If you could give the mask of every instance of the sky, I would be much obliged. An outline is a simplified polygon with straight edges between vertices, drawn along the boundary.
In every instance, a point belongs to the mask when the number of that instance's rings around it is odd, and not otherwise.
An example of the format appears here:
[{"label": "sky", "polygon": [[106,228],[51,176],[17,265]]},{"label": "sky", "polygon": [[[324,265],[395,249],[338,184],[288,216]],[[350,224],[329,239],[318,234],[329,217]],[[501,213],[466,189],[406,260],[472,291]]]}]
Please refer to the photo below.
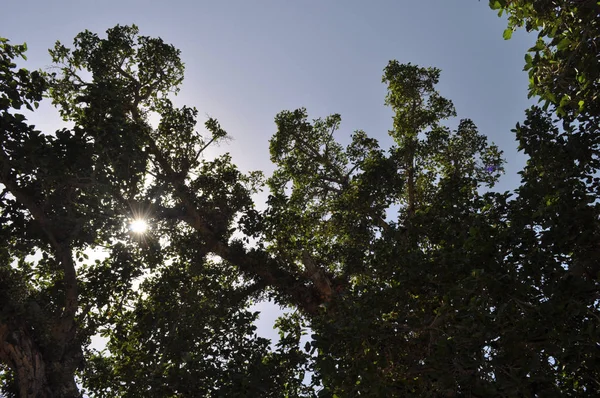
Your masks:
[{"label": "sky", "polygon": [[[193,0],[106,0],[102,1],[84,0],[4,0],[0,17],[0,37],[7,37],[13,44],[28,43],[26,67],[33,69],[51,66],[47,50],[58,40],[69,47],[75,35],[86,29],[101,35],[116,24],[137,24],[142,35],[161,37],[181,50],[186,69],[186,76],[176,103],[196,107],[201,115],[198,128],[202,132],[205,116],[215,117],[233,139],[218,150],[230,152],[240,169],[271,171],[267,141],[275,133],[274,116],[281,111],[306,107],[311,118],[324,117],[335,112],[341,114],[342,122],[337,139],[346,144],[353,130],[363,130],[383,143],[388,142],[387,131],[392,127],[392,112],[384,106],[385,86],[380,82],[383,69],[391,59],[426,67],[433,66],[442,70],[438,91],[454,102],[459,118],[469,118],[505,152],[507,172],[496,189],[502,191],[516,188],[524,161],[510,130],[524,118],[524,110],[532,103],[527,98],[528,75],[523,70],[525,51],[535,43],[534,37],[518,31],[509,42],[501,37],[507,23],[489,8],[487,0],[297,0],[225,0],[215,1]],[[51,106],[43,106],[30,120],[41,130],[50,132],[64,126]],[[258,330],[272,338],[271,325],[280,312],[264,304]]]}]

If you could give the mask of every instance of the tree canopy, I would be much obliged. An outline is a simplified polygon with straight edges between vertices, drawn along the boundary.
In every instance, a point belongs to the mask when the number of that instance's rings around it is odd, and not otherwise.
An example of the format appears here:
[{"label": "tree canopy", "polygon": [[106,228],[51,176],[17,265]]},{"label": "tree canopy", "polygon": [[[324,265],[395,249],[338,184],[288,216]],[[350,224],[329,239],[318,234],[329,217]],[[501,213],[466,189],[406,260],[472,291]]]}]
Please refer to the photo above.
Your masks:
[{"label": "tree canopy", "polygon": [[[183,81],[184,69],[179,50],[161,39],[140,35],[137,26],[115,26],[101,36],[87,30],[77,35],[71,48],[58,42],[50,52],[54,72],[19,69],[18,59],[25,56],[26,46],[0,40],[0,236],[0,389],[6,397],[208,397],[309,397],[398,396],[501,397],[592,396],[600,394],[600,201],[598,23],[600,8],[596,1],[490,1],[490,7],[510,16],[505,38],[520,25],[540,33],[537,43],[524,58],[530,77],[530,93],[545,104],[530,108],[513,130],[520,149],[529,157],[518,188],[512,192],[493,191],[505,163],[500,150],[466,117],[450,128],[457,113],[452,102],[435,89],[442,75],[440,69],[389,61],[381,78],[387,89],[385,103],[394,113],[389,133],[394,143],[386,148],[364,131],[355,131],[348,146],[336,139],[342,116],[337,114],[312,119],[306,109],[284,110],[275,116],[276,131],[269,143],[274,173],[241,172],[228,154],[208,159],[206,149],[228,137],[217,120],[209,118],[199,133],[197,109],[172,103]],[[291,310],[276,321],[280,339],[275,344],[257,335],[252,302],[271,300]],[[53,132],[40,132],[26,120],[42,101],[52,101],[69,127]],[[96,334],[108,339],[102,352],[89,345]],[[268,192],[266,207],[260,211],[254,195],[261,190]],[[149,226],[137,232],[129,226],[138,220]]]}]

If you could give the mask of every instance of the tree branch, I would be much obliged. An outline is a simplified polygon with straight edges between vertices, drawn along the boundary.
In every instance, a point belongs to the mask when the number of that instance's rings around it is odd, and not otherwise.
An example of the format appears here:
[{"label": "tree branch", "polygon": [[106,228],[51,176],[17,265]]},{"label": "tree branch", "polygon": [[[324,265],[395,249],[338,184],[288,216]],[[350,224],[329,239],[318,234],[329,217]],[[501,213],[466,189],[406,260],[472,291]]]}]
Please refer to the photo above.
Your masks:
[{"label": "tree branch", "polygon": [[45,212],[36,204],[35,200],[21,189],[18,184],[10,169],[10,161],[4,151],[0,149],[0,181],[21,204],[25,207],[40,226],[54,251],[57,261],[62,265],[63,273],[63,280],[65,287],[65,302],[63,312],[57,327],[55,337],[64,344],[73,337],[74,329],[74,321],[78,306],[78,290],[76,272],[71,250],[69,243],[58,239]]},{"label": "tree branch", "polygon": [[[268,286],[277,288],[285,294],[297,305],[309,313],[314,313],[322,302],[318,289],[305,283],[309,280],[300,279],[295,275],[281,268],[276,260],[268,257],[266,253],[255,255],[241,247],[234,247],[228,243],[222,241],[216,233],[216,228],[208,224],[206,214],[194,204],[193,196],[189,192],[185,180],[186,176],[176,172],[155,142],[149,134],[145,134],[147,144],[150,152],[156,159],[165,174],[163,180],[173,185],[175,193],[185,210],[180,219],[200,233],[210,251],[239,268],[243,272],[258,278]],[[137,123],[143,123],[136,109],[131,109],[132,117]]]}]

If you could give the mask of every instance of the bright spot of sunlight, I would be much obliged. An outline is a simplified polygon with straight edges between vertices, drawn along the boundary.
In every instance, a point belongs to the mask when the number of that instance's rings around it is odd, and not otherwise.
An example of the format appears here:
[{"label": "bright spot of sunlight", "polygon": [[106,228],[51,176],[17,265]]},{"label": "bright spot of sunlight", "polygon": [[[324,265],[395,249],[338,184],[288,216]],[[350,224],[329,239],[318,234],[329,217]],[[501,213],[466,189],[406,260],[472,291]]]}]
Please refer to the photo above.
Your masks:
[{"label": "bright spot of sunlight", "polygon": [[146,221],[142,219],[136,219],[131,222],[129,226],[130,230],[135,233],[141,234],[147,231],[148,227],[148,225]]}]

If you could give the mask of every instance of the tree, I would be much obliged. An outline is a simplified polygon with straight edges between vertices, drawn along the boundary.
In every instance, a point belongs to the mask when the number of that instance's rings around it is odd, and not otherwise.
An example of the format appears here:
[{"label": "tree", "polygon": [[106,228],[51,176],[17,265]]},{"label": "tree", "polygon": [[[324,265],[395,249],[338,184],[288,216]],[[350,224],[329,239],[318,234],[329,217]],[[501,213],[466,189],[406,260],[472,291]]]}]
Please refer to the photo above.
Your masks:
[{"label": "tree", "polygon": [[[383,81],[388,84],[387,102],[395,111],[394,128],[390,133],[396,144],[386,152],[362,131],[355,132],[347,149],[334,142],[333,134],[340,121],[339,115],[307,122],[306,111],[282,112],[276,118],[277,132],[271,141],[272,160],[278,167],[269,183],[272,192],[263,229],[273,255],[291,257],[322,286],[326,301],[322,312],[308,316],[313,333],[312,347],[316,352],[316,375],[324,387],[323,396],[435,395],[456,388],[456,380],[445,359],[462,351],[468,356],[477,355],[461,345],[443,352],[435,359],[430,356],[438,345],[445,346],[449,333],[458,334],[458,328],[451,332],[444,330],[442,319],[451,316],[453,302],[474,291],[455,288],[458,280],[476,290],[476,273],[467,260],[431,271],[439,259],[458,255],[479,256],[483,253],[463,253],[462,240],[468,237],[470,224],[485,226],[486,215],[477,212],[487,202],[476,191],[483,184],[492,185],[503,169],[499,149],[488,145],[470,120],[462,120],[454,132],[440,123],[455,114],[452,103],[434,90],[440,71],[391,61],[385,70]],[[465,333],[472,337],[472,330],[462,329],[463,344],[475,347],[479,342],[468,343]]]},{"label": "tree", "polygon": [[536,96],[547,104],[555,104],[557,113],[563,117],[581,112],[598,114],[600,110],[598,92],[600,88],[600,24],[599,20],[600,4],[594,0],[544,0],[540,1],[522,0],[490,0],[491,9],[499,10],[499,15],[506,13],[508,17],[508,26],[504,33],[504,38],[509,39],[515,29],[524,26],[528,32],[537,32],[538,36],[535,46],[529,49],[525,57],[525,69],[529,71],[530,83],[530,96]]},{"label": "tree", "polygon": [[[280,395],[300,389],[302,355],[290,344],[301,337],[294,327],[281,327],[285,337],[273,353],[265,339],[257,338],[252,323],[257,316],[247,311],[249,301],[270,284],[289,285],[292,278],[275,263],[229,239],[234,218],[241,211],[252,212],[251,192],[258,175],[243,176],[226,155],[209,162],[201,158],[203,149],[226,135],[214,119],[205,124],[211,135],[205,138],[194,132],[196,109],[174,107],[166,95],[177,90],[184,71],[176,49],[160,40],[139,36],[136,27],[115,27],[104,40],[88,31],[77,36],[73,52],[59,43],[50,53],[61,69],[54,75],[15,69],[14,58],[22,54],[26,47],[2,43],[2,151],[1,155],[2,211],[4,240],[1,284],[3,299],[0,348],[5,393],[25,397],[80,397],[74,376],[79,375],[84,386],[99,395],[146,396],[150,394],[188,394],[192,391],[206,391],[206,395]],[[34,129],[18,111],[22,105],[32,109],[46,93],[75,127],[46,135]],[[146,235],[135,237],[126,229],[129,220],[145,215],[154,227]],[[110,338],[111,357],[88,351],[91,336],[100,333]],[[150,110],[161,114],[160,127],[152,130],[145,117]],[[82,70],[92,72],[92,81],[85,81],[80,75]],[[132,287],[146,274],[151,273],[137,290]],[[157,349],[157,335],[164,337],[166,343]],[[223,261],[210,260],[209,253],[218,254]],[[294,296],[292,286],[280,294]],[[91,262],[89,254],[104,254]],[[239,265],[232,269],[229,260]]]},{"label": "tree", "polygon": [[535,387],[540,394],[570,396],[596,394],[600,391],[598,380],[600,369],[596,360],[600,339],[597,329],[599,280],[598,255],[600,208],[598,204],[599,181],[598,176],[599,135],[598,130],[600,111],[598,104],[600,73],[598,66],[598,18],[600,6],[596,1],[490,1],[491,7],[507,13],[510,19],[505,38],[516,28],[524,25],[528,31],[538,31],[537,43],[524,58],[530,78],[530,95],[538,96],[544,104],[543,109],[535,106],[526,111],[526,120],[515,127],[519,146],[529,157],[528,164],[522,172],[522,182],[511,210],[513,245],[513,257],[520,268],[521,278],[530,281],[530,298],[522,302],[521,315],[527,321],[520,330],[528,341],[525,348],[542,367],[537,367]]},{"label": "tree", "polygon": [[[207,119],[206,134],[196,133],[197,110],[172,104],[185,71],[177,49],[159,39],[141,36],[135,26],[116,26],[103,38],[87,30],[76,37],[72,50],[59,43],[50,51],[57,73],[28,72],[13,63],[27,48],[2,41],[0,73],[0,170],[3,247],[0,268],[0,367],[3,393],[14,397],[78,397],[78,379],[89,396],[265,396],[269,397],[416,396],[572,396],[599,393],[598,338],[598,150],[597,117],[592,106],[570,108],[560,103],[530,110],[515,130],[520,146],[530,158],[515,194],[490,191],[503,171],[502,153],[466,118],[450,127],[456,114],[453,104],[436,90],[441,71],[390,60],[381,79],[387,86],[386,104],[394,111],[391,148],[383,148],[363,131],[356,131],[347,147],[334,139],[341,122],[340,114],[310,120],[306,110],[283,111],[274,118],[277,130],[269,143],[275,172],[264,180],[260,172],[241,174],[227,154],[208,161],[202,156],[207,147],[227,137],[217,120]],[[293,310],[276,322],[281,336],[275,348],[255,334],[250,302],[268,298]],[[45,135],[27,124],[21,106],[33,110],[46,95],[73,127]],[[267,208],[258,212],[251,197],[258,189],[269,189]],[[99,333],[108,338],[107,351],[92,351],[89,338]],[[135,218],[145,218],[151,227],[142,235],[126,227]],[[299,340],[309,327],[312,339],[302,348]],[[157,128],[148,122],[150,112],[160,116]]]},{"label": "tree", "polygon": [[[24,115],[11,112],[25,106],[30,110],[37,106],[47,85],[42,74],[21,69],[15,72],[12,60],[26,50],[26,46],[12,46],[2,39],[0,63],[2,95],[1,105],[2,147],[0,154],[1,182],[3,186],[2,199],[2,233],[4,242],[1,269],[2,303],[0,360],[11,367],[21,396],[42,396],[49,388],[64,396],[75,396],[77,389],[73,376],[82,359],[81,349],[76,331],[75,316],[79,308],[74,253],[93,237],[89,230],[111,228],[94,218],[83,218],[90,213],[94,214],[97,198],[91,197],[78,203],[74,188],[78,174],[89,171],[86,143],[78,139],[69,140],[67,131],[58,131],[54,139],[50,139],[26,124]],[[76,160],[63,156],[69,146],[77,146],[82,156]],[[33,267],[27,256],[37,249],[41,255],[37,268]]]}]

